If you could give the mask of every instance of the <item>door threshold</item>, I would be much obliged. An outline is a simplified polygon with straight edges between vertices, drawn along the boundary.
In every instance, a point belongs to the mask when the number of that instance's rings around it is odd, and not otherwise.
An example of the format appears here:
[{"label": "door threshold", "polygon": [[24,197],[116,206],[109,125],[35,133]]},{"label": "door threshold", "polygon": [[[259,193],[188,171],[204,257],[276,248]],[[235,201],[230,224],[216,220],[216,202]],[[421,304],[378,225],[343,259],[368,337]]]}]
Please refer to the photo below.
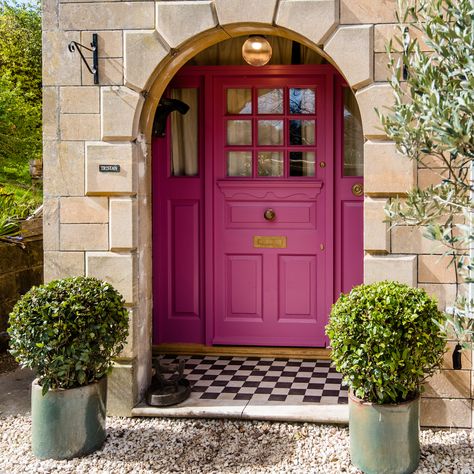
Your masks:
[{"label": "door threshold", "polygon": [[184,355],[232,356],[237,357],[267,357],[275,358],[279,357],[299,359],[308,359],[331,360],[331,350],[327,348],[282,347],[241,346],[207,346],[203,344],[194,344],[174,343],[172,344],[165,344],[153,345],[153,355],[167,354]]},{"label": "door threshold", "polygon": [[348,404],[298,404],[290,405],[282,403],[263,401],[259,403],[244,401],[224,400],[220,401],[214,400],[197,400],[192,397],[186,401],[176,406],[162,408],[150,406],[143,402],[132,409],[132,417],[158,417],[181,418],[220,418],[246,420],[254,420],[288,422],[305,422],[327,424],[338,424],[347,425],[349,420]]}]

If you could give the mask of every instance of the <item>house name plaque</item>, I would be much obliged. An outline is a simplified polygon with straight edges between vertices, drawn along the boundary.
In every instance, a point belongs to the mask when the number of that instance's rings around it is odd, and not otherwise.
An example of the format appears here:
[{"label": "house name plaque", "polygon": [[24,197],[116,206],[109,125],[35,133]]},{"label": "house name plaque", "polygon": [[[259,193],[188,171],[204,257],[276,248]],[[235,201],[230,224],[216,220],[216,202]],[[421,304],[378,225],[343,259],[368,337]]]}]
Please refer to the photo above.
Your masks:
[{"label": "house name plaque", "polygon": [[102,172],[120,172],[120,165],[116,164],[99,164],[99,171]]}]

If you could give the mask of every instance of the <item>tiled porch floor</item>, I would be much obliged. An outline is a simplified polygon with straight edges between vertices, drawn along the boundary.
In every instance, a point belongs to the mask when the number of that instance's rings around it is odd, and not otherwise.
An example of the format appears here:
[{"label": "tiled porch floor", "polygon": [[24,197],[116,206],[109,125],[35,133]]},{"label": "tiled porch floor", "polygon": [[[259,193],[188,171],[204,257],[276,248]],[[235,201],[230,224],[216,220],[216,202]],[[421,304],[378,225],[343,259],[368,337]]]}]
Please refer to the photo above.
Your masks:
[{"label": "tiled porch floor", "polygon": [[181,359],[185,360],[185,376],[190,381],[192,388],[191,396],[181,404],[166,408],[150,407],[143,402],[131,412],[136,416],[163,416],[220,417],[258,419],[272,419],[294,421],[304,421],[346,423],[348,394],[346,387],[341,384],[342,376],[332,367],[330,360],[316,360],[258,357],[208,356],[182,356],[167,355],[159,357],[163,363],[175,363]]},{"label": "tiled porch floor", "polygon": [[248,400],[275,401],[292,404],[304,403],[342,404],[348,401],[347,389],[341,385],[342,376],[331,366],[331,362],[327,360],[310,360],[275,358],[210,356],[176,356],[166,355],[161,358],[162,363],[173,363],[180,359],[186,360],[185,367],[185,375],[192,385],[192,391],[198,393],[201,400]]}]

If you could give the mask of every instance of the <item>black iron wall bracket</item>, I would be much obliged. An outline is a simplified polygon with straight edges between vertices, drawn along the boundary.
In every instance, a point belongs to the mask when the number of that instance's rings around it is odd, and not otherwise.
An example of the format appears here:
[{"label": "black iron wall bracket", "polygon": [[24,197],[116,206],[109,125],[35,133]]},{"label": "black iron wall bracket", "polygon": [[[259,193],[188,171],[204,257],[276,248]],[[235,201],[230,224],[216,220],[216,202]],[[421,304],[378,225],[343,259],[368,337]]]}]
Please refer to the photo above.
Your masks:
[{"label": "black iron wall bracket", "polygon": [[[92,41],[90,45],[90,48],[74,41],[71,41],[68,46],[69,52],[74,52],[77,50],[90,73],[93,74],[94,80],[94,84],[99,84],[98,58],[98,37],[97,33],[92,33]],[[81,50],[85,49],[92,52],[92,69],[87,60]]]}]

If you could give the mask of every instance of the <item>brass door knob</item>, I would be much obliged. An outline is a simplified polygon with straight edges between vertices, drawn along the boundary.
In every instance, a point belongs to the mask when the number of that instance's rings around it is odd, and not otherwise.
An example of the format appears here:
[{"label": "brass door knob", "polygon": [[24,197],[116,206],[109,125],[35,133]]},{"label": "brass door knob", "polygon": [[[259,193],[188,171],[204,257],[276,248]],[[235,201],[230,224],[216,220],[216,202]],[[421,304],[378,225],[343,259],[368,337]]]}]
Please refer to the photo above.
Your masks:
[{"label": "brass door knob", "polygon": [[363,194],[363,184],[361,183],[357,183],[352,186],[352,192],[354,196],[362,196]]},{"label": "brass door knob", "polygon": [[266,209],[264,213],[264,218],[269,221],[271,221],[275,220],[276,216],[276,213],[272,210],[274,209]]}]

